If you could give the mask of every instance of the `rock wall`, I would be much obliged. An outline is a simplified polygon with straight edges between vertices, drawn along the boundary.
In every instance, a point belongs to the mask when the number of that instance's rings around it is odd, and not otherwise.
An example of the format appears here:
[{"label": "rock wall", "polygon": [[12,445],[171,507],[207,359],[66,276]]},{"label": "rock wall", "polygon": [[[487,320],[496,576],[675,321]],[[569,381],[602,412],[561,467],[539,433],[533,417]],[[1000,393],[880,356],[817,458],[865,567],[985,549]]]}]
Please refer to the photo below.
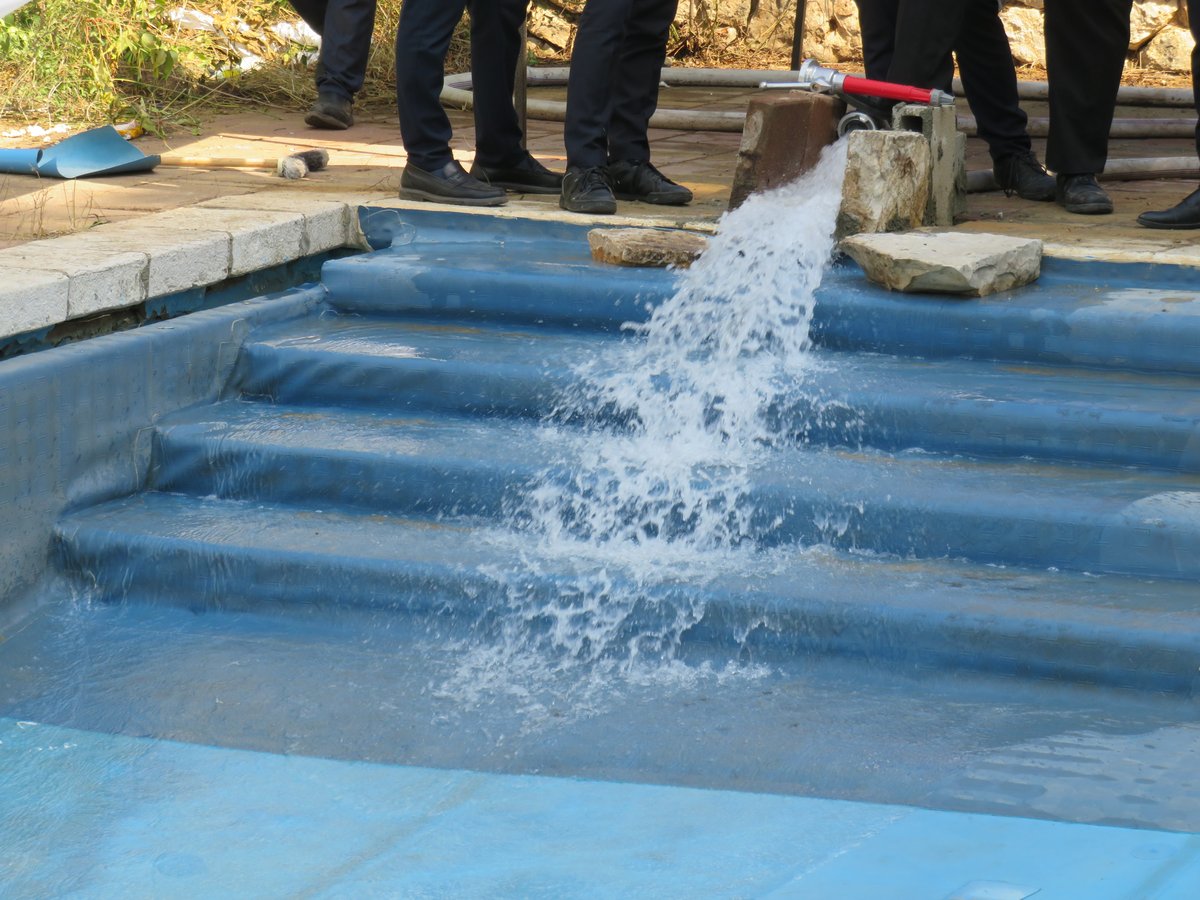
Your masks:
[{"label": "rock wall", "polygon": [[[796,0],[681,0],[676,21],[698,40],[765,49],[790,49],[795,18]],[[1140,67],[1182,74],[1190,71],[1190,54],[1194,43],[1189,32],[1185,0],[1136,0],[1131,21],[1130,62]],[[855,0],[806,0],[804,53],[827,63],[860,62],[861,44]],[[569,53],[582,0],[533,0],[529,31],[531,45],[548,53]],[[1009,0],[1001,14],[1008,32],[1014,58],[1019,65],[1045,66],[1043,34],[1043,0]]]}]

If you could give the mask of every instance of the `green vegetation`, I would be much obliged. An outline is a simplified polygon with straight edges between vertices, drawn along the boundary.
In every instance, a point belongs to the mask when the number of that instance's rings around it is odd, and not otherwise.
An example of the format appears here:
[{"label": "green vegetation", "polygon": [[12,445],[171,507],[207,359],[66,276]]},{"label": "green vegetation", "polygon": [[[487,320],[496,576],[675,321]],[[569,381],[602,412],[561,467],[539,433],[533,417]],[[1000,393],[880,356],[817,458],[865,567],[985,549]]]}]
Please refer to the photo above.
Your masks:
[{"label": "green vegetation", "polygon": [[[268,26],[281,21],[299,21],[286,0],[49,0],[35,0],[0,22],[0,119],[22,123],[86,125],[134,120],[152,131],[193,123],[205,114],[249,102],[291,110],[305,107],[314,95],[311,61],[314,49],[275,38]],[[380,0],[368,80],[360,104],[393,103],[392,47],[401,0]],[[177,19],[180,9],[211,17],[212,30],[189,29]],[[262,58],[262,63],[249,71],[240,71],[241,47]],[[455,41],[450,65],[465,56],[465,42]]]}]

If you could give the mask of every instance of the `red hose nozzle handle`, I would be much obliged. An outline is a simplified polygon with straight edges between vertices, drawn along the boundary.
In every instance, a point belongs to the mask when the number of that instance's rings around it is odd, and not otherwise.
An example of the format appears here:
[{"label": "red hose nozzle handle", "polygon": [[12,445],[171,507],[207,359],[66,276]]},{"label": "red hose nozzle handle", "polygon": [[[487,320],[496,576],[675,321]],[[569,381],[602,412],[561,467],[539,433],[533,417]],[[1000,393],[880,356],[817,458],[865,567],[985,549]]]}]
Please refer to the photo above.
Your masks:
[{"label": "red hose nozzle handle", "polygon": [[819,65],[814,59],[804,60],[798,72],[798,81],[825,85],[834,92],[853,95],[875,97],[905,102],[930,105],[952,105],[954,96],[942,91],[921,88],[847,75]]},{"label": "red hose nozzle handle", "polygon": [[902,85],[853,76],[843,76],[841,83],[837,88],[847,94],[875,97],[925,105],[948,105],[953,102],[953,98],[945,92]]}]

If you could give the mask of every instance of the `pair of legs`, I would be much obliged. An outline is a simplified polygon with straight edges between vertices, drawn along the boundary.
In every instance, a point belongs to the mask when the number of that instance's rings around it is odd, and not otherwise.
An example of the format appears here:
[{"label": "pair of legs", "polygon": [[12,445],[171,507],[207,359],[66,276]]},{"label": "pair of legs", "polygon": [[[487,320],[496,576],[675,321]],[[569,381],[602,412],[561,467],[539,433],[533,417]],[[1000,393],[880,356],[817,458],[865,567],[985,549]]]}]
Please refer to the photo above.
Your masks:
[{"label": "pair of legs", "polygon": [[1007,36],[995,0],[858,0],[867,78],[950,91],[953,74],[952,51],[957,57],[967,99],[976,118],[980,137],[985,140],[994,161],[1032,152],[1026,115],[1019,105],[1016,76]]},{"label": "pair of legs", "polygon": [[[402,180],[402,195],[473,205],[498,205],[504,202],[504,184],[514,184],[516,189],[556,192],[561,181],[532,160],[522,145],[522,132],[513,101],[517,65],[523,51],[520,30],[526,15],[526,0],[404,0],[397,31],[396,52],[397,103],[401,135],[409,159]],[[469,175],[455,161],[449,144],[452,134],[450,121],[440,102],[445,59],[456,26],[467,9],[470,13],[472,70],[476,137],[476,163]]]},{"label": "pair of legs", "polygon": [[306,118],[308,124],[318,127],[339,129],[348,127],[354,122],[350,110],[353,97],[363,86],[375,20],[376,0],[290,0],[291,5],[306,23],[322,37],[316,80],[318,99]]},{"label": "pair of legs", "polygon": [[579,21],[572,55],[564,133],[568,167],[560,205],[573,211],[606,213],[615,211],[614,186],[618,196],[674,205],[691,201],[691,192],[666,178],[651,165],[648,132],[649,121],[657,106],[659,85],[670,30],[679,0],[588,0]]}]

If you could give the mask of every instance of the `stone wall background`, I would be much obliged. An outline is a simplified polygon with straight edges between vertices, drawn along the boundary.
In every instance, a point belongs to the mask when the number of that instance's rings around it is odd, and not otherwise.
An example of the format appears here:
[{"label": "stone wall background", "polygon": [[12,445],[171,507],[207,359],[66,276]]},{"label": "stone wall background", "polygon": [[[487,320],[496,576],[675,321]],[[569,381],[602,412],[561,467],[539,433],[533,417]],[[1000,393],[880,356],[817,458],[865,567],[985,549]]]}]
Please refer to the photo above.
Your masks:
[{"label": "stone wall background", "polygon": [[[675,46],[711,51],[735,50],[738,57],[756,53],[785,59],[791,45],[797,0],[680,0]],[[1184,0],[1136,0],[1131,21],[1130,62],[1140,68],[1178,74],[1189,73],[1192,42]],[[827,63],[861,62],[862,53],[855,0],[807,0],[804,53]],[[548,55],[569,54],[582,0],[534,0],[529,29],[531,46]],[[1001,13],[1008,32],[1014,59],[1019,66],[1044,67],[1043,0],[1010,0]]]}]

